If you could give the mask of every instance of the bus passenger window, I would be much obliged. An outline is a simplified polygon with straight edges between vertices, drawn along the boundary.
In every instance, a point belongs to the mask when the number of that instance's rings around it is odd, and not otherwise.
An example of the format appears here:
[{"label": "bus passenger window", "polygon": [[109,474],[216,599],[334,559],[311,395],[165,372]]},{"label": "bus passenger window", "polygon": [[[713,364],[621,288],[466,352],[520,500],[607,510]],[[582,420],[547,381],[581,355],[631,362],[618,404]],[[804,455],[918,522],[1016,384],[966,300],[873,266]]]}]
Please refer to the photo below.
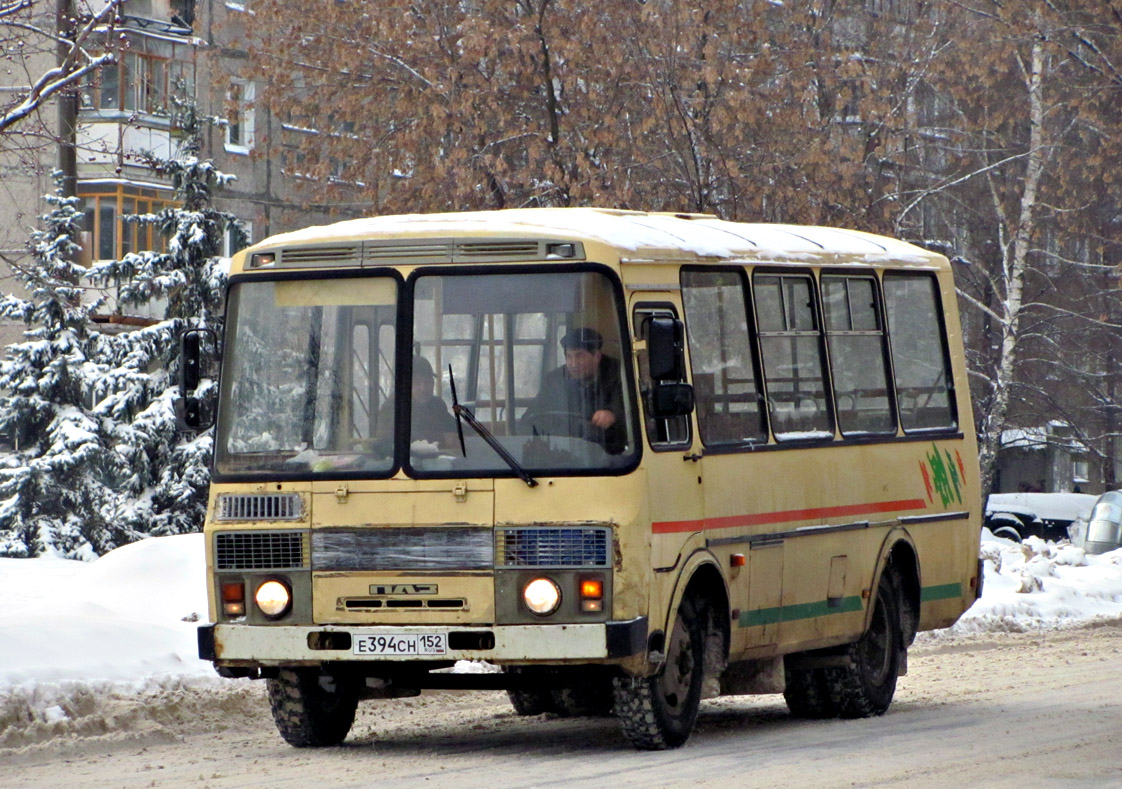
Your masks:
[{"label": "bus passenger window", "polygon": [[888,388],[886,337],[881,322],[875,278],[865,276],[839,276],[823,275],[821,283],[826,329],[838,422],[842,435],[878,434],[895,433],[896,426]]},{"label": "bus passenger window", "polygon": [[886,273],[884,277],[885,301],[901,424],[906,432],[922,430],[953,429],[957,426],[957,418],[950,392],[950,371],[939,297],[934,276]]},{"label": "bus passenger window", "polygon": [[755,300],[767,393],[768,407],[772,421],[772,430],[778,440],[833,437],[833,428],[826,395],[824,361],[821,338],[814,308],[812,281],[807,275],[769,275],[757,275],[754,279]]},{"label": "bus passenger window", "polygon": [[698,422],[702,440],[707,446],[766,441],[767,431],[756,370],[756,361],[750,332],[742,274],[737,271],[722,271],[683,269],[681,280]]}]

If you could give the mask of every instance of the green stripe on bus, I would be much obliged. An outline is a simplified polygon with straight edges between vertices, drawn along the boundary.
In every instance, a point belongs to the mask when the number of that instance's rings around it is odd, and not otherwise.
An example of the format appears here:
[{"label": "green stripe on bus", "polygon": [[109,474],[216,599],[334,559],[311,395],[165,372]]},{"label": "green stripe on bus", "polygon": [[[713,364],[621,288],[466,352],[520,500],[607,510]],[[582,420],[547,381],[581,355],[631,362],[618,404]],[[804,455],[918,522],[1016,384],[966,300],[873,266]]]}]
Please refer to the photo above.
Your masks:
[{"label": "green stripe on bus", "polygon": [[[775,607],[741,612],[738,621],[738,627],[752,627],[815,618],[823,616],[857,612],[863,609],[861,598],[857,596],[841,598],[840,604],[831,607],[825,600],[811,603]],[[961,597],[961,583],[951,583],[942,585],[926,587],[921,590],[921,602],[930,602],[940,600]]]},{"label": "green stripe on bus", "polygon": [[810,603],[776,607],[741,612],[738,622],[739,627],[751,627],[820,617],[835,614],[850,613],[862,610],[862,602],[859,596],[841,598],[839,605],[830,606],[826,600]]},{"label": "green stripe on bus", "polygon": [[921,602],[930,602],[934,601],[961,597],[962,593],[961,583],[951,583],[942,585],[925,587],[921,590]]}]

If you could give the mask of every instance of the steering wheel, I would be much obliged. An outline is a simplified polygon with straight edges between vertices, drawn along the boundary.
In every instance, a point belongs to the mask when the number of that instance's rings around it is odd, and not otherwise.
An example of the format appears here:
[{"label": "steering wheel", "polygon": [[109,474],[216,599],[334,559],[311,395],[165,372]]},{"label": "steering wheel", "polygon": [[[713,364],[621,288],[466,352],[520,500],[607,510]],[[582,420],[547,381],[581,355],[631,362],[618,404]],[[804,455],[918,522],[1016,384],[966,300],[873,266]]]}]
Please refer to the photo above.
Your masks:
[{"label": "steering wheel", "polygon": [[555,410],[533,412],[528,420],[529,424],[537,428],[539,432],[556,436],[569,436],[587,441],[598,443],[603,443],[603,429],[597,427],[581,414],[575,411]]}]

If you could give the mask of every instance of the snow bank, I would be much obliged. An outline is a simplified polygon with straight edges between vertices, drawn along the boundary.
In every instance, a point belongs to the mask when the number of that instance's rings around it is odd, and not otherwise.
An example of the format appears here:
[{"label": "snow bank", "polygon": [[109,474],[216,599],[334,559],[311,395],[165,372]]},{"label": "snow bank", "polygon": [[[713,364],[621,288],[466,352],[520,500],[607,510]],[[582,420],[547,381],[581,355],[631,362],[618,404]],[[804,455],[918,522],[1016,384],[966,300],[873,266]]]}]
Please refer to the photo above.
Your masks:
[{"label": "snow bank", "polygon": [[90,563],[47,557],[32,559],[0,559],[0,598],[6,603],[0,611],[0,688],[24,683],[63,680],[142,682],[152,676],[213,675],[210,665],[197,659],[196,623],[207,618],[203,540],[201,533],[144,540],[115,550]]},{"label": "snow bank", "polygon": [[[209,664],[196,658],[196,621],[206,620],[205,571],[202,534],[146,539],[87,563],[45,557],[34,559],[0,559],[0,731],[0,747],[17,747],[64,737],[113,737],[146,736],[172,718],[205,717],[204,707],[221,720],[221,708],[264,710],[261,683],[219,679]],[[981,555],[985,558],[984,595],[953,628],[920,636],[932,639],[988,632],[1004,632],[1077,626],[1099,618],[1122,619],[1122,550],[1093,556],[1068,543],[1046,543],[1033,537],[1020,544],[994,537],[984,530]],[[492,666],[462,662],[456,671],[493,671]]]},{"label": "snow bank", "polygon": [[1053,543],[1031,537],[1020,543],[994,537],[984,529],[981,556],[985,559],[983,595],[952,628],[933,633],[931,637],[989,632],[1022,632],[1035,629],[1051,629],[1079,625],[1095,619],[1122,617],[1122,549],[1098,555],[1090,554],[1067,542]]}]

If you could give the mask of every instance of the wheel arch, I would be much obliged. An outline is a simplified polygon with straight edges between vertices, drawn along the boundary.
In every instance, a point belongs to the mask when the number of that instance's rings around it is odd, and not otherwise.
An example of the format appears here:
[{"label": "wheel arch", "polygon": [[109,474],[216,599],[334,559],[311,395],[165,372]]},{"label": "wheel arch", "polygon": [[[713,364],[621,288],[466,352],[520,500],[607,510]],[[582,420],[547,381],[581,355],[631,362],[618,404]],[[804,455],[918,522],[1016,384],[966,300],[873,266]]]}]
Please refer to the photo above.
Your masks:
[{"label": "wheel arch", "polygon": [[683,565],[667,610],[661,614],[663,633],[669,633],[679,606],[688,593],[706,601],[705,610],[707,614],[705,622],[706,644],[706,676],[715,681],[727,666],[731,637],[730,614],[730,599],[726,580],[717,560],[709,551],[699,548],[687,558]]},{"label": "wheel arch", "polygon": [[[891,572],[898,589],[901,606],[901,626],[905,646],[909,646],[914,640],[918,627],[921,599],[922,577],[918,551],[910,534],[903,527],[893,529],[886,537],[881,549],[871,587],[871,594],[875,596],[881,579],[886,572]],[[870,625],[874,607],[870,604],[866,613],[866,629]]]}]

